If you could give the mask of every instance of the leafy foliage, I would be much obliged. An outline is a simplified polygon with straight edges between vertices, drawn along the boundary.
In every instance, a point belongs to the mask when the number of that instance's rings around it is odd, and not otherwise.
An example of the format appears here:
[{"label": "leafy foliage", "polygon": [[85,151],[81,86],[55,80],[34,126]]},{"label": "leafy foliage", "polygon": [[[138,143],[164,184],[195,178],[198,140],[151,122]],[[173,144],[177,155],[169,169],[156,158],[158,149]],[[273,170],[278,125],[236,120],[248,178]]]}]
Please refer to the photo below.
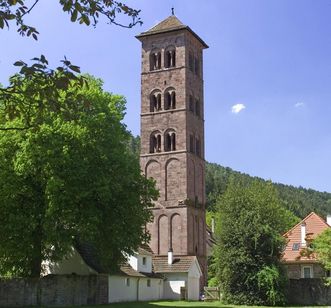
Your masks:
[{"label": "leafy foliage", "polygon": [[214,269],[223,291],[224,300],[235,304],[265,304],[270,305],[283,303],[284,276],[281,271],[279,262],[285,242],[281,234],[291,226],[296,219],[291,213],[283,208],[275,190],[271,183],[266,184],[256,180],[247,184],[242,182],[238,182],[232,177],[225,192],[217,202],[216,211],[216,232],[217,244],[214,254]]},{"label": "leafy foliage", "polygon": [[[319,260],[327,271],[331,272],[331,229],[329,228],[328,228],[315,238],[312,242],[313,252],[317,254]],[[326,284],[330,286],[331,284],[331,278],[327,276],[326,280]]]},{"label": "leafy foliage", "polygon": [[[67,88],[59,93],[56,112],[52,111],[52,104],[40,109],[40,101],[26,96],[28,92],[17,94],[17,107],[20,112],[12,118],[8,117],[6,106],[7,102],[0,101],[0,123],[3,128],[22,127],[26,129],[0,130],[0,242],[0,275],[11,273],[17,276],[40,276],[42,260],[58,261],[63,257],[77,239],[92,243],[100,256],[103,267],[112,268],[122,259],[122,252],[131,253],[140,243],[148,238],[143,227],[151,218],[150,208],[157,195],[153,182],[146,179],[141,174],[138,160],[129,147],[130,136],[122,122],[126,103],[123,97],[102,91],[102,82],[89,76],[85,76],[88,87],[77,82],[70,82]],[[31,79],[12,78],[15,83],[19,79],[22,88],[35,87],[36,93],[45,91],[45,83],[34,82],[34,73]],[[29,115],[30,127],[26,127],[28,112],[22,111],[26,102],[32,111]]]},{"label": "leafy foliage", "polygon": [[[141,24],[142,23],[139,17],[139,10],[134,9],[121,2],[113,0],[60,0],[59,2],[62,7],[63,11],[69,13],[71,22],[77,22],[80,24],[91,25],[96,26],[100,18],[103,17],[111,24],[128,28],[131,28],[137,24]],[[16,23],[18,33],[23,36],[30,36],[37,41],[39,33],[35,27],[26,24],[24,19],[34,8],[40,0],[35,0],[31,1],[27,0],[0,0],[0,30],[5,27],[9,28],[9,23],[15,21]],[[126,24],[117,22],[118,14],[126,15],[131,21]]]},{"label": "leafy foliage", "polygon": [[[307,189],[300,187],[296,187],[289,185],[274,183],[272,184],[277,190],[280,200],[285,207],[299,217],[303,218],[308,215],[312,211],[314,211],[320,215],[325,216],[330,212],[331,204],[331,193],[321,192],[311,189]],[[230,168],[211,163],[206,163],[206,183],[207,207],[209,211],[214,211],[217,199],[221,195],[226,191],[230,179],[232,176],[235,180],[248,184],[254,181],[258,181],[262,183],[267,183],[267,181],[257,177],[253,177],[247,174],[235,171]]]}]

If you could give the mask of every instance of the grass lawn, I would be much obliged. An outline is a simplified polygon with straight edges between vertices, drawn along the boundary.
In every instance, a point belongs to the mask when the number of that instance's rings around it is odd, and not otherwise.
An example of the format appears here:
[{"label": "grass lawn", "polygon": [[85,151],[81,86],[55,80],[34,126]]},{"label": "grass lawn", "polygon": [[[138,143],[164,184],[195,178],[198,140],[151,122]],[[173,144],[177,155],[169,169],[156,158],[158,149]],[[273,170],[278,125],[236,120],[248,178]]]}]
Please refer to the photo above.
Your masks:
[{"label": "grass lawn", "polygon": [[[119,308],[153,308],[172,307],[176,308],[177,307],[199,307],[212,308],[216,307],[227,308],[248,308],[246,307],[253,308],[269,308],[271,307],[255,306],[247,306],[225,305],[218,302],[197,302],[177,301],[160,301],[156,302],[141,302],[121,303],[98,306],[82,306],[82,308]],[[285,306],[281,308],[286,308]]]}]

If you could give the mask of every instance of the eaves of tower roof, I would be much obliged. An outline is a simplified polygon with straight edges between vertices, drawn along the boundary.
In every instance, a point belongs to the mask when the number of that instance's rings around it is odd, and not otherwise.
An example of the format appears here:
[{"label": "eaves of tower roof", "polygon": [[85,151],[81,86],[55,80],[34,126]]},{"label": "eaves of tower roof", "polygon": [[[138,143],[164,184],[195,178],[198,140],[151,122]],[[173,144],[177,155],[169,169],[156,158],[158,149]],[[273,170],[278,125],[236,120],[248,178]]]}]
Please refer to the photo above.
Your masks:
[{"label": "eaves of tower roof", "polygon": [[208,48],[208,46],[191,28],[183,24],[175,15],[172,15],[167,18],[156,25],[147,31],[143,32],[135,37],[139,39],[148,36],[153,35],[170,32],[182,30],[188,30],[194,37],[198,39],[203,46],[204,48]]}]

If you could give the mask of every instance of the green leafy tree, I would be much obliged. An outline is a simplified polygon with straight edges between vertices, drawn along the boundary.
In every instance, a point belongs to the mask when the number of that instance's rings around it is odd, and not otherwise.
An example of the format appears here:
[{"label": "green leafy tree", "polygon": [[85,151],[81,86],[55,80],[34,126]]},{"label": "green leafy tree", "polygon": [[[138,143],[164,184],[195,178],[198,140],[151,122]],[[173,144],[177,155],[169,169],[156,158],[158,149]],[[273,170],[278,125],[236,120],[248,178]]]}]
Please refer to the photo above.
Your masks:
[{"label": "green leafy tree", "polygon": [[[4,102],[5,106],[3,107],[9,117],[18,113],[22,115],[27,119],[30,115],[31,111],[29,106],[25,106],[22,110],[17,110],[16,106],[17,94],[28,95],[33,97],[39,101],[39,110],[55,107],[53,111],[56,111],[56,106],[51,105],[57,102],[57,98],[63,90],[67,89],[72,80],[77,85],[83,86],[84,80],[84,76],[77,76],[76,73],[80,73],[80,68],[76,65],[74,65],[67,59],[62,60],[62,65],[56,68],[50,68],[46,58],[43,54],[42,56],[33,58],[34,63],[30,65],[23,61],[16,61],[13,65],[21,67],[18,74],[22,76],[24,80],[31,79],[38,83],[35,88],[31,83],[30,88],[22,88],[21,84],[11,81],[11,87],[4,89],[0,89],[0,100]],[[139,16],[140,10],[135,9],[128,6],[123,2],[112,0],[60,0],[59,3],[65,13],[69,15],[71,21],[88,26],[93,25],[95,27],[100,20],[106,20],[108,24],[129,28],[142,23]],[[29,15],[41,0],[0,0],[0,29],[8,28],[16,23],[17,31],[20,35],[31,37],[37,41],[39,33],[35,26],[29,25],[25,22],[25,18]],[[23,129],[31,127],[29,120],[27,122],[21,123],[21,127],[12,127],[6,129]],[[42,85],[46,83],[47,91],[44,91]]]},{"label": "green leafy tree", "polygon": [[216,215],[217,220],[216,229],[217,246],[214,250],[213,269],[221,286],[225,301],[237,304],[251,304],[268,305],[283,304],[284,277],[280,265],[280,259],[285,243],[282,233],[297,221],[293,214],[283,208],[271,183],[262,183],[258,180],[248,184],[240,182],[235,182],[233,178],[229,183],[226,192],[218,201]]},{"label": "green leafy tree", "polygon": [[[331,271],[331,228],[328,228],[315,238],[312,242],[312,252],[317,255],[318,260],[321,262],[324,267],[326,271]],[[330,286],[331,284],[331,279],[330,277],[326,277],[326,284]]]},{"label": "green leafy tree", "polygon": [[[100,80],[85,76],[87,85],[71,82],[66,91],[59,92],[58,100],[49,104],[49,108],[40,108],[40,102],[33,97],[24,96],[24,92],[17,94],[16,106],[20,111],[28,106],[28,110],[22,113],[14,113],[10,117],[4,108],[5,104],[0,99],[0,124],[4,129],[0,133],[0,275],[11,274],[17,276],[39,276],[42,270],[42,260],[56,261],[61,259],[76,241],[84,241],[92,243],[105,267],[111,269],[122,259],[122,252],[131,253],[142,241],[149,239],[143,227],[151,218],[150,206],[157,195],[153,182],[141,175],[138,160],[130,148],[130,136],[122,122],[125,109],[125,100],[120,96],[104,92]],[[22,88],[40,87],[40,91],[47,91],[47,84],[34,83],[34,79],[24,79],[20,76],[15,76],[10,81],[22,83]],[[27,114],[31,125],[26,128]],[[5,130],[12,127],[25,128]]]}]

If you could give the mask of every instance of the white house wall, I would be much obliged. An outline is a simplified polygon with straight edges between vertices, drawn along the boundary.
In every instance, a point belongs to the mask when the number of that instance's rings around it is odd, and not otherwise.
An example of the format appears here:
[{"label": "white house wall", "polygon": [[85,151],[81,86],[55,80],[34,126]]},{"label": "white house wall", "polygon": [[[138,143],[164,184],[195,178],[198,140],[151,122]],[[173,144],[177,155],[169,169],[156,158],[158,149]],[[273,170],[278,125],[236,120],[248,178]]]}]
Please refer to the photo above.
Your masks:
[{"label": "white house wall", "polygon": [[[109,276],[109,290],[108,294],[109,298],[109,303],[119,302],[142,301],[159,300],[163,298],[163,279],[150,279],[150,287],[147,286],[147,282],[148,278],[129,277],[123,276]],[[128,287],[126,284],[126,279],[130,279],[130,284]]]},{"label": "white house wall", "polygon": [[199,300],[200,290],[199,285],[200,283],[200,279],[199,278],[189,277],[188,280],[188,285],[187,292],[188,300]]},{"label": "white house wall", "polygon": [[52,274],[61,275],[70,274],[85,275],[96,274],[96,272],[86,265],[82,258],[77,251],[73,248],[70,252],[66,257],[66,258],[58,262],[49,262],[47,261],[43,263],[43,274],[45,275]]},{"label": "white house wall", "polygon": [[147,286],[147,280],[149,279],[143,278],[139,280],[139,301],[159,300],[163,298],[163,280],[161,279],[150,279],[150,287]]},{"label": "white house wall", "polygon": [[115,302],[136,301],[137,299],[137,278],[133,277],[133,278],[129,277],[130,281],[130,285],[128,287],[126,284],[126,279],[127,277],[121,276],[109,276],[108,297],[110,303]]},{"label": "white house wall", "polygon": [[164,273],[165,278],[166,276],[166,280],[164,283],[164,299],[175,300],[179,300],[180,298],[180,291],[181,287],[185,287],[187,283],[188,276],[187,273]]}]

